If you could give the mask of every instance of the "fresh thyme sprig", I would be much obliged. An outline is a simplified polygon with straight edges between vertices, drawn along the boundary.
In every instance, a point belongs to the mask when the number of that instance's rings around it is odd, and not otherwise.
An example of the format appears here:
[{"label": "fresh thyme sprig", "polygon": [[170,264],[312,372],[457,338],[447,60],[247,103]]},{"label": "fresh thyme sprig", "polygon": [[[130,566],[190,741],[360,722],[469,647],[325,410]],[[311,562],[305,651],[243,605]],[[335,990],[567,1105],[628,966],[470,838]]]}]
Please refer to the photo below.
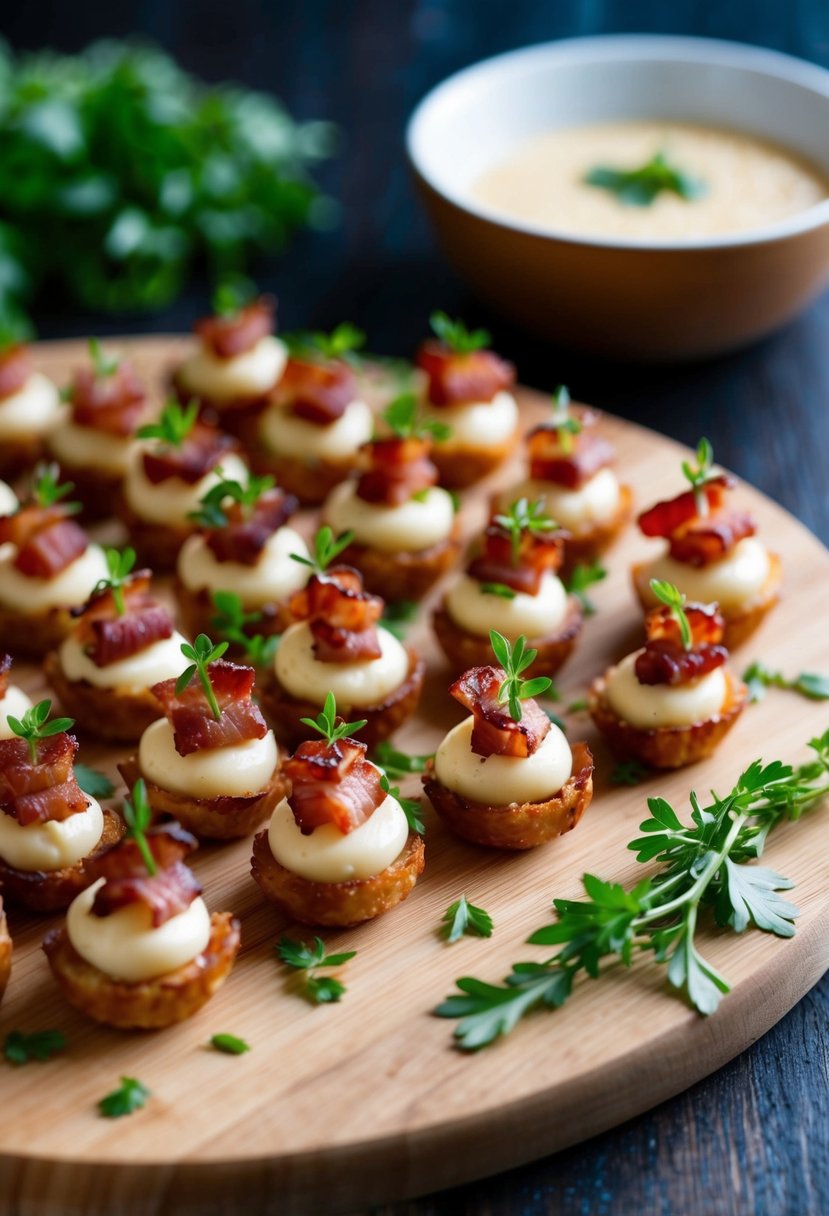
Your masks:
[{"label": "fresh thyme sprig", "polygon": [[[32,497],[35,503],[43,508],[52,506],[67,498],[75,488],[74,482],[59,482],[60,472],[59,467],[55,462],[49,463],[42,462],[37,465],[34,471],[32,485]],[[81,509],[81,504],[73,501],[63,501],[63,509],[69,514],[78,513]]]},{"label": "fresh thyme sprig", "polygon": [[28,1033],[13,1029],[6,1035],[3,1047],[3,1055],[10,1064],[21,1066],[31,1061],[44,1062],[52,1058],[52,1056],[66,1049],[67,1041],[65,1034],[55,1028]]},{"label": "fresh thyme sprig", "polygon": [[214,315],[226,318],[233,318],[244,308],[254,300],[257,294],[257,289],[255,283],[245,276],[237,274],[225,276],[217,285],[212,296],[211,305]]},{"label": "fresh thyme sprig", "polygon": [[510,535],[512,565],[517,564],[522,536],[525,531],[531,534],[541,534],[556,530],[558,525],[547,513],[544,499],[539,499],[530,503],[525,496],[512,502],[506,512],[494,515],[494,522]]},{"label": "fresh thyme sprig", "polygon": [[242,506],[243,516],[248,517],[260,498],[275,485],[275,480],[271,475],[257,476],[251,472],[245,485],[234,479],[222,479],[210,487],[200,500],[198,508],[189,514],[189,519],[204,528],[221,528],[226,526],[229,520],[223,505],[229,500]]},{"label": "fresh thyme sprig", "polygon": [[206,634],[199,634],[195,639],[193,644],[183,643],[180,648],[182,655],[190,661],[190,665],[178,677],[175,687],[175,693],[179,696],[190,683],[194,676],[198,678],[215,720],[220,721],[221,711],[212,686],[208,669],[209,664],[221,658],[228,649],[229,642],[225,641],[214,644]]},{"label": "fresh thyme sprig", "polygon": [[195,426],[199,411],[199,403],[193,399],[184,407],[176,400],[172,398],[165,406],[157,422],[144,425],[137,430],[136,434],[139,439],[156,439],[166,446],[177,448],[181,447]]},{"label": "fresh thyme sprig", "polygon": [[365,345],[366,337],[364,332],[350,322],[342,322],[329,333],[318,331],[299,331],[293,334],[282,335],[291,355],[301,358],[314,359],[340,360],[353,364],[359,364],[361,360],[355,353]]},{"label": "fresh thyme sprig", "polygon": [[644,834],[627,845],[640,862],[657,862],[657,871],[629,888],[588,874],[583,877],[586,900],[555,899],[556,921],[531,934],[528,943],[559,947],[552,956],[541,962],[517,962],[503,985],[493,985],[467,976],[456,981],[461,994],[451,996],[434,1011],[440,1016],[461,1019],[454,1033],[460,1047],[473,1051],[510,1032],[531,1009],[560,1007],[570,997],[577,976],[601,977],[604,963],[620,962],[627,966],[642,952],[666,967],[667,980],[700,1014],[713,1014],[730,984],[700,954],[696,938],[700,920],[707,912],[719,926],[740,933],[751,925],[782,937],[792,936],[798,910],[778,893],[792,888],[792,881],[754,863],[761,856],[769,833],[783,822],[796,820],[829,793],[829,731],[808,743],[816,758],[796,769],[777,760],[767,764],[757,760],[747,767],[725,798],[713,794],[705,807],[692,792],[690,823],[683,823],[664,798],[648,798],[649,817],[639,827]]},{"label": "fresh thyme sprig", "polygon": [[573,569],[569,577],[565,581],[565,587],[568,593],[574,595],[579,601],[586,616],[594,615],[597,610],[594,604],[587,594],[588,588],[605,579],[608,573],[605,567],[597,560],[589,564],[577,564]]},{"label": "fresh thyme sprig", "polygon": [[451,427],[440,420],[423,415],[417,397],[412,393],[407,392],[395,397],[382,413],[382,417],[395,436],[402,439],[427,437],[440,441],[444,441],[451,437]]},{"label": "fresh thyme sprig", "polygon": [[157,865],[146,838],[146,832],[152,821],[152,810],[149,803],[144,778],[139,778],[133,788],[131,797],[125,798],[123,804],[123,816],[127,829],[127,836],[134,840],[150,876],[157,874]]},{"label": "fresh thyme sprig", "polygon": [[351,736],[363,728],[368,720],[361,720],[349,723],[341,720],[338,721],[335,695],[330,690],[327,695],[321,712],[315,719],[309,718],[299,719],[303,724],[314,730],[324,737],[329,745],[338,740]]},{"label": "fresh thyme sprig", "polygon": [[713,448],[708,438],[702,437],[698,442],[696,450],[696,466],[687,461],[681,462],[682,473],[693,489],[697,513],[702,516],[706,515],[708,510],[708,501],[706,496],[703,492],[704,487],[715,475],[713,469]]},{"label": "fresh thyme sprig", "polygon": [[27,742],[32,764],[36,764],[38,759],[37,745],[39,741],[70,730],[74,724],[74,719],[67,717],[49,719],[51,700],[44,699],[26,710],[20,719],[12,715],[7,715],[7,721],[14,734]]},{"label": "fresh thyme sprig", "polygon": [[313,1004],[337,1003],[346,990],[345,985],[334,977],[316,975],[317,970],[322,967],[338,967],[355,957],[356,951],[341,952],[327,955],[324,941],[318,937],[314,937],[311,947],[283,935],[275,949],[278,957],[282,963],[291,968],[305,973],[303,995]]},{"label": "fresh thyme sprig", "polygon": [[448,944],[455,944],[463,935],[478,936],[486,938],[491,937],[493,930],[493,920],[486,910],[468,902],[464,894],[458,900],[449,905],[442,918],[441,931]]},{"label": "fresh thyme sprig", "polygon": [[421,805],[418,799],[404,797],[398,786],[391,785],[388,776],[385,772],[381,774],[380,783],[385,793],[397,801],[404,813],[410,830],[421,835],[425,834],[425,825],[420,817]]},{"label": "fresh thyme sprig", "polygon": [[702,197],[708,190],[704,181],[689,174],[671,162],[665,152],[660,150],[641,166],[629,170],[600,165],[589,169],[584,178],[586,184],[604,189],[615,196],[625,206],[649,207],[662,192],[673,193],[683,200],[688,201]]},{"label": "fresh thyme sprig", "polygon": [[424,772],[429,761],[433,758],[433,754],[413,755],[400,751],[388,740],[381,740],[375,747],[372,759],[391,779],[399,779],[408,775]]},{"label": "fresh thyme sprig", "polygon": [[445,312],[439,310],[432,313],[429,319],[430,326],[434,334],[447,346],[457,354],[468,354],[480,349],[487,347],[491,340],[491,334],[485,329],[469,330],[463,321],[459,319],[452,320]]},{"label": "fresh thyme sprig", "polygon": [[91,337],[88,341],[88,350],[94,373],[95,379],[106,379],[112,376],[117,372],[120,365],[120,357],[116,354],[106,352],[96,337]]},{"label": "fresh thyme sprig", "polygon": [[744,672],[742,678],[747,685],[750,702],[757,702],[762,700],[768,687],[775,687],[796,692],[810,700],[829,700],[829,677],[818,673],[803,672],[792,679],[787,678],[780,672],[774,672],[759,661],[754,661]]},{"label": "fresh thyme sprig", "polygon": [[552,414],[545,424],[546,429],[553,430],[557,432],[560,449],[563,454],[568,455],[573,451],[575,437],[583,430],[581,419],[570,413],[571,395],[566,385],[558,385],[552,395]]},{"label": "fresh thyme sprig", "polygon": [[505,678],[498,690],[498,702],[508,702],[510,716],[518,723],[522,717],[521,701],[537,696],[549,689],[552,683],[549,677],[538,677],[528,680],[522,680],[521,675],[534,661],[538,653],[536,649],[527,649],[525,636],[521,635],[512,645],[505,636],[492,629],[489,636],[493,653],[505,672]]},{"label": "fresh thyme sprig", "polygon": [[125,611],[123,588],[128,581],[136,560],[136,551],[130,546],[121,551],[114,548],[106,548],[105,553],[105,558],[108,571],[108,577],[100,579],[96,584],[92,592],[93,597],[108,589],[112,590],[112,597],[117,615],[123,615]]},{"label": "fresh thyme sprig", "polygon": [[334,560],[351,542],[354,537],[353,531],[345,531],[335,538],[334,533],[329,525],[322,525],[315,534],[313,541],[313,557],[307,557],[297,554],[290,554],[291,559],[301,564],[310,567],[316,574],[323,574]]},{"label": "fresh thyme sprig", "polygon": [[693,642],[691,627],[684,609],[685,597],[676,586],[666,581],[655,579],[650,579],[650,588],[657,599],[669,608],[679,627],[683,646],[686,650],[691,649]]},{"label": "fresh thyme sprig", "polygon": [[238,646],[242,649],[244,661],[255,667],[265,667],[271,662],[278,647],[280,639],[278,635],[266,635],[247,632],[248,627],[256,624],[263,619],[263,614],[260,610],[245,611],[241,597],[237,593],[218,589],[212,593],[212,602],[217,611],[210,619],[210,623],[221,639]]}]

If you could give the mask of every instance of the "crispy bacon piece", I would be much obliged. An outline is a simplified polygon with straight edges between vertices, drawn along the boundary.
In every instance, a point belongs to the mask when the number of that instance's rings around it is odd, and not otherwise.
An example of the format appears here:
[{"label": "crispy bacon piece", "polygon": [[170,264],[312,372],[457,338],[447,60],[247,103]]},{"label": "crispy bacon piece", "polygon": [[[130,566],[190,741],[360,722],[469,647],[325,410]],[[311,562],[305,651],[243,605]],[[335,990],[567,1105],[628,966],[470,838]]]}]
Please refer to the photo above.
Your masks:
[{"label": "crispy bacon piece", "polygon": [[516,375],[514,366],[489,350],[478,350],[467,353],[458,353],[439,341],[429,340],[421,344],[415,359],[416,365],[428,376],[428,400],[437,407],[478,402],[489,402],[501,391],[511,388],[515,381]]},{"label": "crispy bacon piece", "polygon": [[671,537],[669,548],[670,556],[681,562],[697,567],[705,566],[721,559],[733,549],[739,541],[755,534],[757,525],[747,512],[720,511],[715,516],[698,520],[684,526]]},{"label": "crispy bacon piece", "polygon": [[146,865],[134,839],[127,837],[85,861],[85,870],[91,883],[101,878],[106,880],[96,893],[91,910],[93,914],[103,918],[133,903],[143,903],[150,909],[152,926],[156,928],[187,909],[203,888],[183,860],[197,845],[196,839],[176,823],[149,829],[146,835],[147,844],[158,868],[155,875],[148,874]]},{"label": "crispy bacon piece", "polygon": [[393,506],[398,506],[410,500],[414,495],[435,485],[438,480],[438,470],[429,458],[430,443],[427,439],[394,437],[373,441],[365,446],[370,464],[358,481],[357,495],[365,501]]},{"label": "crispy bacon piece", "polygon": [[218,358],[230,359],[249,351],[263,338],[275,331],[276,300],[270,296],[262,296],[231,315],[215,315],[198,320],[194,327],[196,333]]},{"label": "crispy bacon piece", "polygon": [[557,429],[541,426],[531,432],[528,441],[531,477],[551,482],[569,489],[578,489],[604,468],[611,465],[615,458],[615,450],[612,444],[602,436],[585,429],[572,437],[573,447],[570,453],[563,451]]},{"label": "crispy bacon piece", "polygon": [[364,592],[362,574],[350,567],[335,567],[326,573],[313,575],[306,586],[292,597],[290,604],[291,611],[299,619],[307,619],[313,636],[315,657],[322,662],[344,663],[382,657],[382,653],[376,627],[384,607],[382,599]]},{"label": "crispy bacon piece", "polygon": [[146,477],[154,485],[173,478],[194,485],[220,464],[223,457],[238,446],[233,438],[204,423],[196,423],[179,448],[162,444],[143,453],[143,464]]},{"label": "crispy bacon piece", "polygon": [[78,746],[75,736],[61,733],[37,742],[37,760],[33,763],[27,740],[16,737],[0,741],[0,809],[23,825],[49,821],[62,821],[77,813],[87,809],[88,800],[74,778],[74,759]]},{"label": "crispy bacon piece", "polygon": [[340,418],[356,396],[356,378],[351,368],[343,361],[308,361],[290,357],[272,397],[276,404],[290,407],[292,414],[318,425],[326,426]]},{"label": "crispy bacon piece", "polygon": [[721,645],[725,628],[724,618],[713,605],[687,604],[685,611],[691,630],[693,648],[686,650],[682,642],[679,622],[667,606],[660,606],[648,612],[645,622],[647,641],[645,648],[636,658],[635,675],[642,685],[682,685],[697,679],[724,664],[729,656],[726,648]]},{"label": "crispy bacon piece", "polygon": [[149,594],[152,576],[149,569],[133,572],[121,589],[124,602],[124,613],[118,613],[112,589],[106,588],[94,594],[83,608],[77,611],[78,621],[74,636],[97,667],[104,667],[138,653],[159,640],[173,636],[174,623],[168,610]]},{"label": "crispy bacon piece", "polygon": [[[639,528],[645,536],[669,538],[681,527],[697,519],[699,514],[696,492],[692,489],[680,494],[673,499],[661,501],[639,515],[637,521]],[[728,490],[733,489],[736,483],[730,476],[723,474],[708,481],[697,492],[704,497],[708,505],[708,516],[722,508]]]},{"label": "crispy bacon piece", "polygon": [[207,531],[206,543],[218,561],[256,565],[265,546],[272,536],[290,517],[298,508],[298,499],[278,488],[274,488],[264,493],[248,513],[240,504],[235,502],[223,508],[229,521],[225,526]]},{"label": "crispy bacon piece", "polygon": [[496,755],[526,758],[535,752],[549,731],[551,723],[547,716],[534,700],[522,701],[522,719],[516,723],[498,697],[498,691],[505,677],[503,669],[493,666],[479,666],[467,670],[449,688],[450,694],[473,713],[474,719],[471,744],[473,753],[486,757]]},{"label": "crispy bacon piece", "polygon": [[220,719],[215,719],[200,684],[196,678],[178,695],[175,690],[176,679],[169,679],[156,684],[152,689],[173,729],[176,750],[183,756],[199,751],[235,746],[253,738],[263,738],[267,732],[267,726],[259,708],[251,699],[255,676],[254,668],[219,659],[208,666],[210,681],[221,712]]},{"label": "crispy bacon piece", "polygon": [[329,823],[344,834],[348,834],[367,820],[387,796],[382,787],[380,771],[365,759],[367,745],[350,738],[343,738],[330,744],[321,739],[302,742],[292,757],[284,763],[284,772],[293,785],[288,800],[297,824],[304,835],[309,835],[318,827]]},{"label": "crispy bacon piece", "polygon": [[[714,604],[688,603],[684,609],[691,630],[692,644],[695,647],[722,643],[725,631],[725,620]],[[678,643],[682,641],[680,627],[675,615],[667,605],[659,605],[648,612],[645,619],[645,630],[648,641],[667,640]]]},{"label": "crispy bacon piece", "polygon": [[0,655],[0,699],[4,698],[7,692],[9,683],[9,675],[12,664],[12,656],[7,653]]},{"label": "crispy bacon piece", "polygon": [[0,355],[0,401],[8,398],[21,390],[29,379],[33,372],[33,367],[28,346],[22,344],[15,344],[5,349]]},{"label": "crispy bacon piece", "polygon": [[60,573],[87,549],[87,538],[77,523],[67,516],[65,505],[59,504],[43,507],[36,504],[27,504],[11,515],[0,517],[0,543],[10,542],[18,548],[13,563],[26,577],[49,579]]},{"label": "crispy bacon piece", "polygon": [[70,399],[73,421],[79,426],[93,428],[118,436],[126,437],[132,434],[144,409],[146,394],[131,364],[126,360],[121,362],[113,373],[106,376],[96,375],[94,369],[87,367],[77,371],[72,382]]},{"label": "crispy bacon piece", "polygon": [[563,559],[564,543],[569,535],[561,529],[542,533],[534,533],[528,530],[522,531],[518,552],[514,554],[511,534],[493,519],[488,526],[484,535],[484,550],[469,565],[469,575],[482,583],[486,582],[503,584],[518,592],[537,595],[545,572],[559,570]]}]

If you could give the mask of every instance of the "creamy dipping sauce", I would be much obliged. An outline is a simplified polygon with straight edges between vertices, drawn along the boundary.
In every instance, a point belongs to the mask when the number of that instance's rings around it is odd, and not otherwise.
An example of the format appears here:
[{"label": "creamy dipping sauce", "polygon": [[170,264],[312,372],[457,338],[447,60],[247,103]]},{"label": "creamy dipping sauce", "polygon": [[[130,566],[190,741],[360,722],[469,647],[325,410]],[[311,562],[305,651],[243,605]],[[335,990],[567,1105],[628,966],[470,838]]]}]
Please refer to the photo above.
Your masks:
[{"label": "creamy dipping sauce", "polygon": [[[473,185],[473,194],[480,202],[536,227],[645,241],[690,239],[727,234],[765,227],[829,198],[829,179],[816,167],[786,149],[739,132],[693,125],[650,121],[633,121],[582,126],[549,131],[524,140],[508,157],[481,175]],[[623,204],[612,191],[587,184],[584,175],[598,166],[631,171],[644,166],[661,151],[673,166],[703,184],[705,192],[690,200],[663,189],[649,206]]]}]

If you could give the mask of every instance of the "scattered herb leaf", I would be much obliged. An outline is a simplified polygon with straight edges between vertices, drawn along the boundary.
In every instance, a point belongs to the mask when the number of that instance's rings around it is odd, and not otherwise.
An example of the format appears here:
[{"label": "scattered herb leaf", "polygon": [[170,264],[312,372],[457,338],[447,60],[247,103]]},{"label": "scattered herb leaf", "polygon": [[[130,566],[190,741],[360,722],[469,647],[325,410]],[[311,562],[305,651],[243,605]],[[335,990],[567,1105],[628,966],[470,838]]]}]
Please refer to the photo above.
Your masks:
[{"label": "scattered herb leaf", "polygon": [[6,1036],[3,1049],[4,1058],[10,1063],[19,1066],[31,1061],[44,1062],[67,1047],[66,1037],[60,1030],[48,1029],[41,1031],[27,1033],[17,1030],[10,1031]]},{"label": "scattered herb leaf", "polygon": [[491,916],[484,909],[469,903],[463,894],[459,899],[448,906],[442,918],[442,932],[449,944],[456,943],[463,935],[490,937],[493,931],[493,922]]},{"label": "scattered herb leaf", "polygon": [[151,1095],[151,1091],[135,1078],[124,1076],[118,1088],[107,1095],[99,1101],[98,1106],[101,1115],[108,1118],[118,1118],[128,1115],[145,1106],[148,1099]]},{"label": "scattered herb leaf", "polygon": [[772,671],[759,661],[755,661],[747,668],[742,677],[748,688],[749,700],[756,703],[764,698],[767,688],[774,687],[790,690],[812,700],[829,700],[829,677],[818,673],[804,672],[790,680],[780,672]]},{"label": "scattered herb leaf", "polygon": [[600,562],[595,561],[589,564],[579,564],[575,566],[565,584],[566,590],[577,598],[582,605],[585,615],[590,616],[595,614],[596,607],[587,594],[588,588],[603,580],[607,577],[607,570]]},{"label": "scattered herb leaf", "polygon": [[303,994],[312,1004],[337,1003],[346,990],[342,982],[332,977],[320,977],[316,973],[319,968],[341,966],[356,955],[356,951],[344,952],[327,955],[324,940],[315,936],[310,946],[283,935],[275,949],[280,961],[288,967],[305,972]]},{"label": "scattered herb leaf", "polygon": [[75,778],[82,791],[96,800],[107,799],[111,797],[114,792],[114,784],[106,774],[82,763],[75,763],[74,769]]},{"label": "scattered herb leaf", "polygon": [[212,1035],[210,1042],[211,1046],[218,1051],[225,1054],[236,1055],[240,1055],[250,1051],[250,1045],[244,1040],[231,1034],[223,1033]]}]

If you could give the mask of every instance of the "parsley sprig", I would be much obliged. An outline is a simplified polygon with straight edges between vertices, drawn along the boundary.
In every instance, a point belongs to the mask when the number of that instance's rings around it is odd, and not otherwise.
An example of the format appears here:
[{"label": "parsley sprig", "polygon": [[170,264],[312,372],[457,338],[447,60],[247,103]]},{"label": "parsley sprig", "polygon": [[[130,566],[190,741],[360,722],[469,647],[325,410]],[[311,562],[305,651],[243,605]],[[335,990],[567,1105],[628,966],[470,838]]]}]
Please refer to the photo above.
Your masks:
[{"label": "parsley sprig", "polygon": [[138,848],[149,875],[154,876],[157,872],[157,865],[146,838],[146,832],[152,821],[152,810],[149,803],[144,778],[139,778],[136,782],[130,797],[123,799],[123,817],[127,828],[126,835],[134,840]]},{"label": "parsley sprig", "polygon": [[509,534],[511,550],[512,564],[516,564],[519,555],[522,536],[525,532],[532,534],[544,534],[557,529],[557,525],[547,512],[544,498],[530,502],[525,496],[512,502],[506,511],[495,515],[494,522]]},{"label": "parsley sprig", "polygon": [[505,672],[505,678],[498,690],[498,702],[508,702],[510,716],[518,723],[522,717],[521,701],[537,696],[549,689],[552,683],[549,677],[538,677],[528,680],[522,680],[521,676],[532,664],[538,653],[536,649],[527,649],[525,636],[521,634],[514,644],[497,631],[491,629],[489,637],[493,653]]},{"label": "parsley sprig", "polygon": [[92,591],[92,597],[110,588],[117,615],[123,615],[125,611],[123,588],[128,581],[136,560],[136,550],[131,547],[127,547],[120,551],[114,548],[106,548],[105,553],[105,559],[108,571],[108,576],[99,580]]},{"label": "parsley sprig", "polygon": [[829,793],[829,731],[809,743],[815,759],[796,768],[779,762],[753,761],[723,798],[713,793],[704,807],[692,792],[690,823],[683,823],[668,802],[658,796],[648,799],[649,818],[640,825],[642,835],[628,844],[640,863],[657,862],[657,871],[629,888],[587,873],[583,879],[586,900],[555,899],[556,921],[531,934],[528,943],[558,947],[552,956],[541,962],[518,962],[502,986],[465,976],[456,982],[461,994],[451,996],[434,1011],[440,1016],[460,1019],[454,1035],[462,1049],[475,1050],[510,1032],[527,1013],[536,1008],[557,1008],[570,997],[577,977],[600,978],[604,965],[619,961],[627,967],[642,953],[666,968],[667,982],[701,1014],[713,1014],[730,984],[701,954],[696,940],[700,922],[707,914],[721,927],[741,933],[751,925],[781,937],[792,937],[798,910],[779,893],[791,889],[792,881],[756,863],[772,830],[785,821],[795,821]]},{"label": "parsley sprig", "polygon": [[755,661],[747,668],[742,677],[748,688],[749,700],[755,703],[763,699],[768,688],[775,687],[796,692],[810,700],[829,700],[829,676],[808,672],[803,672],[793,678],[788,678],[778,671],[773,671],[759,661]]},{"label": "parsley sprig", "polygon": [[108,1094],[98,1102],[98,1107],[101,1115],[108,1118],[116,1118],[128,1115],[145,1106],[151,1092],[142,1082],[133,1077],[123,1076],[117,1089]]},{"label": "parsley sprig", "polygon": [[20,719],[12,715],[7,716],[8,723],[15,735],[27,741],[32,764],[36,764],[38,759],[37,745],[39,741],[70,730],[74,724],[74,719],[67,717],[49,719],[51,700],[44,699],[26,710]]},{"label": "parsley sprig", "polygon": [[[32,485],[32,499],[39,506],[46,508],[54,505],[66,499],[75,488],[74,482],[60,482],[60,473],[59,466],[53,462],[49,463],[43,462],[37,465],[34,471]],[[81,504],[74,501],[63,501],[63,508],[69,514],[78,513],[81,509]]]},{"label": "parsley sprig", "polygon": [[283,935],[275,949],[281,962],[291,968],[305,973],[304,978],[303,995],[313,1004],[337,1003],[346,990],[345,985],[334,977],[317,975],[318,969],[324,967],[338,967],[355,957],[356,951],[341,952],[327,955],[324,940],[315,936],[310,946]]},{"label": "parsley sprig", "polygon": [[340,739],[348,737],[356,733],[366,725],[367,720],[360,720],[349,723],[338,719],[334,692],[328,691],[321,713],[315,719],[309,718],[299,719],[303,724],[314,730],[324,737],[329,745]]},{"label": "parsley sprig", "polygon": [[334,532],[329,525],[322,525],[315,534],[313,541],[313,556],[307,557],[295,553],[290,554],[291,559],[298,563],[310,567],[316,574],[323,574],[334,560],[351,542],[354,538],[354,531],[346,531],[335,537]]},{"label": "parsley sprig", "polygon": [[687,202],[702,197],[708,190],[704,181],[689,174],[670,161],[665,151],[659,150],[643,165],[630,169],[623,169],[602,165],[594,166],[583,176],[586,184],[604,189],[615,196],[625,206],[649,207],[662,192],[672,193]]},{"label": "parsley sprig", "polygon": [[176,400],[172,398],[165,406],[157,422],[144,425],[137,430],[136,434],[139,439],[156,439],[166,446],[176,448],[181,447],[195,426],[199,411],[199,403],[193,399],[184,407]]},{"label": "parsley sprig", "polygon": [[708,438],[702,437],[698,442],[696,450],[696,464],[686,461],[681,462],[682,473],[691,486],[694,492],[697,513],[702,516],[706,515],[708,510],[708,500],[703,491],[704,486],[715,476],[713,469],[713,448]]},{"label": "parsley sprig", "polygon": [[605,567],[597,560],[589,564],[577,564],[573,569],[569,577],[565,581],[565,587],[568,593],[574,595],[579,601],[586,616],[594,615],[597,608],[587,594],[588,588],[605,579],[608,573]]},{"label": "parsley sprig", "polygon": [[228,501],[237,503],[241,506],[244,517],[249,517],[251,512],[261,497],[274,486],[275,480],[271,475],[257,476],[250,472],[246,485],[234,479],[222,479],[212,485],[200,500],[198,508],[189,514],[189,518],[200,526],[207,528],[222,528],[228,524],[229,518],[224,507]]},{"label": "parsley sprig", "polygon": [[263,619],[263,614],[260,610],[245,611],[241,597],[235,592],[220,590],[212,592],[212,602],[217,611],[210,619],[210,623],[221,639],[242,648],[244,661],[256,667],[266,667],[273,658],[278,647],[280,639],[278,635],[265,635],[247,632],[249,626],[255,625]]},{"label": "parsley sprig", "polygon": [[287,345],[290,353],[299,358],[312,359],[342,360],[354,364],[361,362],[355,353],[365,345],[366,337],[364,332],[350,322],[342,322],[329,333],[318,331],[302,331],[292,334],[283,335],[283,339]]},{"label": "parsley sprig", "polygon": [[75,763],[74,768],[75,779],[82,791],[97,800],[110,798],[114,791],[114,784],[106,774],[82,763]]},{"label": "parsley sprig", "polygon": [[95,379],[106,379],[114,375],[118,370],[120,363],[120,357],[116,354],[107,352],[96,337],[91,337],[88,341],[88,350],[94,373]]},{"label": "parsley sprig", "polygon": [[426,829],[420,816],[421,806],[419,799],[403,797],[399,787],[391,785],[387,774],[383,771],[380,780],[381,787],[387,795],[395,799],[399,804],[406,818],[410,831],[424,836]]},{"label": "parsley sprig", "polygon": [[380,740],[374,749],[373,760],[391,779],[398,779],[405,776],[424,772],[429,761],[433,758],[433,754],[413,755],[400,751],[388,740]]},{"label": "parsley sprig", "polygon": [[413,393],[407,392],[397,395],[383,411],[382,417],[394,435],[401,439],[429,437],[438,441],[445,441],[451,437],[451,427],[437,419],[425,416],[422,412],[417,398]]},{"label": "parsley sprig", "polygon": [[493,931],[493,920],[487,911],[468,902],[464,894],[458,900],[449,905],[442,917],[441,931],[448,944],[453,944],[465,935],[489,938]]},{"label": "parsley sprig", "polygon": [[433,332],[442,342],[456,353],[465,354],[487,347],[491,340],[491,334],[485,329],[469,330],[463,321],[459,319],[452,320],[445,312],[439,310],[432,313],[429,319],[429,323]]},{"label": "parsley sprig", "polygon": [[183,643],[180,648],[183,656],[190,661],[190,665],[179,675],[174,690],[178,696],[187,688],[194,676],[198,678],[215,720],[220,721],[221,711],[212,686],[208,669],[209,664],[221,658],[228,649],[229,641],[224,641],[214,644],[206,634],[199,634],[195,639],[193,644]]},{"label": "parsley sprig", "polygon": [[44,1062],[67,1047],[67,1040],[63,1032],[53,1029],[27,1033],[17,1030],[12,1030],[6,1035],[3,1048],[4,1057],[11,1064],[21,1066],[31,1061]]},{"label": "parsley sprig", "polygon": [[650,582],[651,591],[660,602],[669,608],[679,627],[683,647],[687,650],[691,649],[693,642],[691,627],[684,609],[685,597],[676,586],[666,581],[653,578]]}]

